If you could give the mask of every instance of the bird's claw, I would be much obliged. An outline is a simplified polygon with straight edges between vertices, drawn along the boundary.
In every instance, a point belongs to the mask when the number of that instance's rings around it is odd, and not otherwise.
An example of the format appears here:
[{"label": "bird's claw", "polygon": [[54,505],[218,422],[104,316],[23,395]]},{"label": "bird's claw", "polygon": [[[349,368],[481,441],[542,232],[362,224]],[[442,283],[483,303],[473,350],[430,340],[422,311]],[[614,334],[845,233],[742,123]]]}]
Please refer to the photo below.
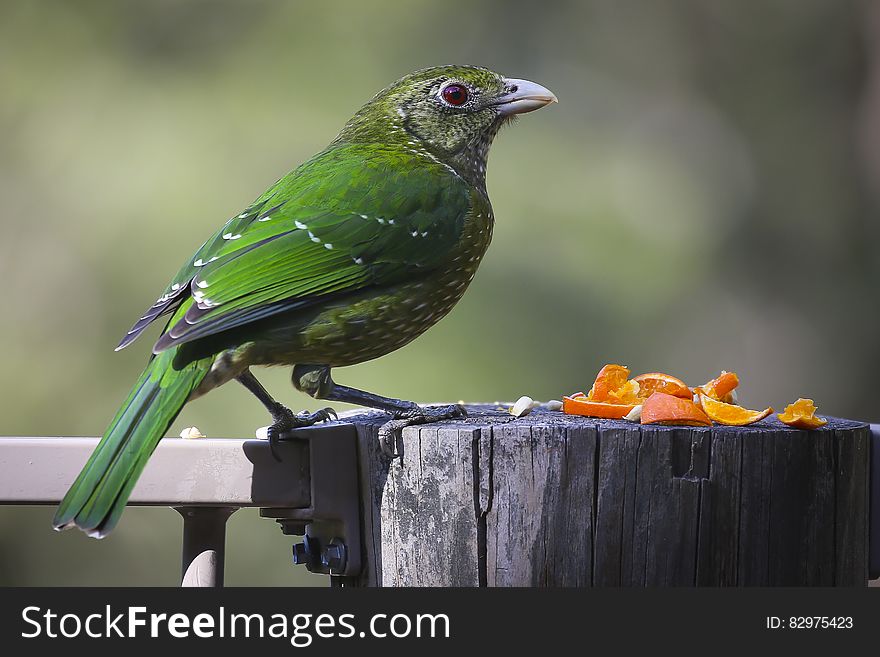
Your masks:
[{"label": "bird's claw", "polygon": [[[271,454],[276,461],[282,461],[278,451],[278,446],[282,439],[282,435],[294,429],[306,427],[322,422],[333,420],[338,420],[338,416],[334,409],[327,407],[314,412],[303,411],[297,414],[285,407],[282,406],[273,413],[274,423],[265,428],[265,437],[269,443]],[[258,430],[257,437],[261,438],[262,430]]]},{"label": "bird's claw", "polygon": [[379,428],[378,437],[380,448],[383,454],[392,459],[401,456],[401,451],[397,449],[398,439],[402,437],[402,430],[408,426],[423,424],[450,419],[461,419],[467,417],[467,410],[460,403],[446,406],[428,407],[415,406],[411,409],[395,414],[393,419],[385,423]]}]

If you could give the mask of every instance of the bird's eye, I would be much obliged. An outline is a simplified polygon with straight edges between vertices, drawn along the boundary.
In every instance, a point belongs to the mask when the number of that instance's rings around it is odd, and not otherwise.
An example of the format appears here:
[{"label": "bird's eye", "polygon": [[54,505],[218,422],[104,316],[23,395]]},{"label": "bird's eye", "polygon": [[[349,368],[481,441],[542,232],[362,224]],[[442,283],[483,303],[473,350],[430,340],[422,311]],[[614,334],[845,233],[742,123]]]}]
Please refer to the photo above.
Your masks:
[{"label": "bird's eye", "polygon": [[452,83],[442,89],[441,94],[444,101],[451,106],[458,107],[463,105],[469,100],[469,91],[464,85]]}]

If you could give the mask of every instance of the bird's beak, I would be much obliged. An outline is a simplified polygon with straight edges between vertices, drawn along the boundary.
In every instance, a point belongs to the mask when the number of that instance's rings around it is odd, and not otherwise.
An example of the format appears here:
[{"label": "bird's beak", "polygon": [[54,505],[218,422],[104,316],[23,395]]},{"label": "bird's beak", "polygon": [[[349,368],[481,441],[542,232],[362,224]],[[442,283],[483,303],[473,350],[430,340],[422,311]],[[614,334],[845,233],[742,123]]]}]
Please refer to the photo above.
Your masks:
[{"label": "bird's beak", "polygon": [[504,81],[507,92],[491,103],[497,107],[499,114],[503,116],[526,113],[539,109],[549,104],[558,102],[557,98],[551,91],[540,85],[527,80],[507,78]]}]

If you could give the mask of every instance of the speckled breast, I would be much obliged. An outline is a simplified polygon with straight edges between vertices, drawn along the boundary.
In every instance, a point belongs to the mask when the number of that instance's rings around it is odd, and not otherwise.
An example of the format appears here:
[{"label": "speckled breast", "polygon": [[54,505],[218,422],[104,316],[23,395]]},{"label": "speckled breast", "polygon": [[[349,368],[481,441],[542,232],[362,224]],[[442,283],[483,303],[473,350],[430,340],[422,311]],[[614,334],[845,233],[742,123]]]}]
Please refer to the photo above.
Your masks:
[{"label": "speckled breast", "polygon": [[260,364],[317,364],[340,366],[356,364],[383,356],[409,343],[443,318],[461,298],[473,278],[491,240],[493,223],[491,207],[486,201],[479,210],[474,210],[466,221],[459,245],[445,266],[417,279],[386,288],[365,290],[336,301],[323,307],[297,326],[275,328],[260,340],[261,351],[272,356],[266,359],[254,354],[254,360]]}]

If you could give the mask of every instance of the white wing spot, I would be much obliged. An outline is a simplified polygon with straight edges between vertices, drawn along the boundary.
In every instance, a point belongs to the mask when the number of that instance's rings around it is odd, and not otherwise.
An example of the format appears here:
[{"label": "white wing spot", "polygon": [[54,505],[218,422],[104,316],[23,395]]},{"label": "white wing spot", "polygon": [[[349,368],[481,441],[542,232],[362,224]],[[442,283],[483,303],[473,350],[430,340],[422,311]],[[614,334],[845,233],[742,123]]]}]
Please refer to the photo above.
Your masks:
[{"label": "white wing spot", "polygon": [[209,285],[210,284],[206,281],[202,280],[196,283],[197,287],[198,287],[203,289],[208,287]]},{"label": "white wing spot", "polygon": [[171,290],[175,291],[180,289],[180,284],[176,283],[175,283],[171,286]]},{"label": "white wing spot", "polygon": [[421,237],[425,238],[428,234],[428,231],[426,231],[421,233]]},{"label": "white wing spot", "polygon": [[271,215],[270,215],[258,219],[259,222],[263,222],[268,221],[272,219]]},{"label": "white wing spot", "polygon": [[238,214],[238,218],[244,218],[248,216],[248,212],[244,212],[239,215]]},{"label": "white wing spot", "polygon": [[321,242],[320,238],[316,237],[310,230],[308,233],[310,238],[313,242],[317,243]]},{"label": "white wing spot", "polygon": [[369,217],[365,214],[359,214],[359,215],[362,219],[366,219]]},{"label": "white wing spot", "polygon": [[242,234],[237,234],[227,233],[222,236],[224,240],[235,240],[241,238]]},{"label": "white wing spot", "polygon": [[297,229],[303,230],[307,230],[307,225],[299,221],[294,221],[295,225]]},{"label": "white wing spot", "polygon": [[324,243],[324,247],[329,250],[333,248],[333,245],[330,243]]},{"label": "white wing spot", "polygon": [[202,259],[200,258],[193,262],[193,266],[198,267],[200,267],[204,265],[204,263]]},{"label": "white wing spot", "polygon": [[364,264],[362,258],[358,257],[354,258],[353,259],[354,263],[358,265]]},{"label": "white wing spot", "polygon": [[412,231],[411,234],[411,236],[416,237],[418,236],[418,231]]},{"label": "white wing spot", "polygon": [[214,256],[210,258],[208,262],[209,263],[213,262],[219,259],[219,257],[218,256]]}]

